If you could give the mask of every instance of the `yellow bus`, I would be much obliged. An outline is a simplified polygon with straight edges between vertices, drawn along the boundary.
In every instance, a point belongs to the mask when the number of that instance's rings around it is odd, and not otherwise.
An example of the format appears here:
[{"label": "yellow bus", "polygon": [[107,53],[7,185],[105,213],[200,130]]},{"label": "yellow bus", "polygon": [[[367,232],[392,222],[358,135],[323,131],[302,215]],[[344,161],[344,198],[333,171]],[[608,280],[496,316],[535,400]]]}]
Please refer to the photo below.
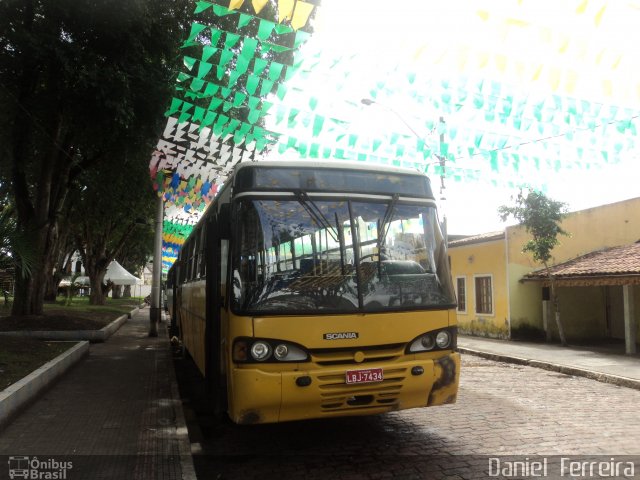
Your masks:
[{"label": "yellow bus", "polygon": [[456,347],[456,306],[446,247],[437,216],[436,205],[427,176],[409,170],[355,163],[266,162],[240,163],[186,241],[169,275],[172,292],[168,295],[174,325],[185,348],[218,394],[219,407],[238,425],[380,413],[456,402],[460,360]]}]

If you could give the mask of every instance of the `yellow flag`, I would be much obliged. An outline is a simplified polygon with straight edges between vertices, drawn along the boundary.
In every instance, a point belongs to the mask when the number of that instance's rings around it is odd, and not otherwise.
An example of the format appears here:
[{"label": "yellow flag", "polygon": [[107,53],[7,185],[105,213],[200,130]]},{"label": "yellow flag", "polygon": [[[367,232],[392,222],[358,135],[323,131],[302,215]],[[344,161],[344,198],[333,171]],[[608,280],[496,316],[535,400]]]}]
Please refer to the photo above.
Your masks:
[{"label": "yellow flag", "polygon": [[260,13],[260,12],[268,2],[268,0],[252,0],[252,4],[256,14]]},{"label": "yellow flag", "polygon": [[244,2],[244,0],[230,0],[229,7],[227,7],[231,10],[234,10],[240,8]]},{"label": "yellow flag", "polygon": [[602,6],[596,15],[594,19],[594,24],[595,22],[596,27],[599,27],[604,13],[606,9],[607,5],[603,5],[605,6]]},{"label": "yellow flag", "polygon": [[314,5],[299,0],[296,4],[291,24],[292,28],[296,30],[305,26],[311,13],[313,12]]},{"label": "yellow flag", "polygon": [[295,2],[295,0],[278,0],[278,19],[280,23],[291,18]]}]

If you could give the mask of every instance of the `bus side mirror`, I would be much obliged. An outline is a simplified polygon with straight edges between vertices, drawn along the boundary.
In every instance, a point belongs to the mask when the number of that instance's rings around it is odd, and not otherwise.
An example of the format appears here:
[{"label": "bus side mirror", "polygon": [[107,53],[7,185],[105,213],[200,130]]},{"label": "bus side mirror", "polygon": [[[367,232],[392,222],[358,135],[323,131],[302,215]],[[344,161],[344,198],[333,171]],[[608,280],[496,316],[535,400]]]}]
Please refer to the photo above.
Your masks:
[{"label": "bus side mirror", "polygon": [[218,213],[217,222],[217,226],[220,238],[223,239],[230,239],[231,223],[230,204],[226,203],[221,205]]}]

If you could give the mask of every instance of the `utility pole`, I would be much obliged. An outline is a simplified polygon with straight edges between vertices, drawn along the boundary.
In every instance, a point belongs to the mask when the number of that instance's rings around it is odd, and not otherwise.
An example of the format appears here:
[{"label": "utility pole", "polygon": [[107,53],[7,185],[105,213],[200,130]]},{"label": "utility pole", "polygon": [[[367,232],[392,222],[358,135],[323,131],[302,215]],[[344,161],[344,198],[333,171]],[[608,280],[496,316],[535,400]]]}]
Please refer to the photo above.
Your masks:
[{"label": "utility pole", "polygon": [[[440,176],[440,203],[443,214],[441,225],[442,233],[446,244],[448,245],[448,240],[446,210],[444,206],[446,200],[445,189],[446,161],[446,155],[443,155],[442,146],[444,143],[444,126],[445,124],[444,117],[440,116],[439,119],[439,148],[438,152],[435,156],[441,169]],[[368,98],[361,99],[361,104],[368,106],[375,104],[380,106],[392,112],[397,118],[401,120],[408,129],[413,133],[416,138],[421,139],[423,138],[396,110],[386,105],[379,103],[372,99]]]},{"label": "utility pole", "polygon": [[446,214],[446,209],[444,206],[446,202],[445,185],[446,163],[446,157],[442,151],[442,146],[444,143],[444,118],[440,115],[439,122],[439,127],[440,131],[439,138],[439,153],[437,156],[441,169],[440,176],[441,185],[440,186],[440,200],[443,212],[442,223],[442,227],[445,244],[448,245],[447,219]]},{"label": "utility pole", "polygon": [[161,319],[161,304],[160,300],[162,265],[162,232],[164,212],[164,205],[163,196],[159,195],[157,199],[157,207],[155,221],[154,254],[153,263],[150,314],[149,337],[158,337],[158,325]]}]

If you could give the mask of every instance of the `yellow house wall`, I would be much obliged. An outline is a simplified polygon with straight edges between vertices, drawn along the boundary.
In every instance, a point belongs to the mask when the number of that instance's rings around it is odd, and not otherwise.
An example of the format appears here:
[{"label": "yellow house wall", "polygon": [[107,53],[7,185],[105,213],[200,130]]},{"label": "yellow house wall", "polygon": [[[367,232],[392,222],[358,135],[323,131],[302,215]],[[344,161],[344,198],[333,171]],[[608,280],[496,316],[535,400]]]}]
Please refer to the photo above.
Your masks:
[{"label": "yellow house wall", "polygon": [[[570,287],[560,288],[558,297],[560,308],[561,319],[566,336],[571,339],[596,339],[606,337],[607,332],[606,317],[605,287],[599,286],[597,287]],[[554,318],[550,326],[553,337],[559,338]]]},{"label": "yellow house wall", "polygon": [[634,310],[636,322],[636,331],[637,333],[636,338],[636,342],[640,345],[640,286],[633,286],[634,306]]},{"label": "yellow house wall", "polygon": [[[563,326],[567,338],[574,340],[588,340],[601,339],[612,335],[608,330],[606,315],[606,286],[596,287],[564,287],[559,289],[559,301]],[[634,302],[634,310],[636,322],[636,342],[640,344],[640,286],[636,285],[632,287]],[[623,325],[623,300],[622,287],[616,287],[613,294],[618,296],[614,301],[619,304],[614,313],[620,317],[617,322]],[[559,339],[557,328],[553,320],[550,327],[553,338]],[[616,321],[611,318],[611,322]]]},{"label": "yellow house wall", "polygon": [[[559,236],[560,243],[553,251],[552,264],[563,262],[600,249],[632,243],[640,239],[640,197],[624,201],[571,213],[563,221],[562,228],[571,234],[571,237]],[[526,273],[540,269],[541,265],[534,263],[530,254],[522,254],[522,246],[530,238],[522,226],[514,226],[506,228],[506,240],[509,286],[510,320],[512,329],[531,327],[542,329],[542,303],[541,284],[534,282],[520,283],[519,281]],[[601,331],[601,325],[593,318],[597,311],[600,318],[604,318],[602,296],[593,292],[588,288],[565,288],[559,288],[559,298],[563,325],[567,331],[567,336],[575,338],[590,337]],[[640,314],[636,308],[636,318]]]},{"label": "yellow house wall", "polygon": [[[508,338],[509,334],[505,247],[505,243],[503,239],[463,246],[450,247],[449,254],[451,260],[452,276],[457,290],[457,277],[466,277],[466,313],[457,311],[458,326],[461,332],[498,338]],[[475,286],[474,275],[492,275],[493,314],[477,314],[475,302]]]}]

